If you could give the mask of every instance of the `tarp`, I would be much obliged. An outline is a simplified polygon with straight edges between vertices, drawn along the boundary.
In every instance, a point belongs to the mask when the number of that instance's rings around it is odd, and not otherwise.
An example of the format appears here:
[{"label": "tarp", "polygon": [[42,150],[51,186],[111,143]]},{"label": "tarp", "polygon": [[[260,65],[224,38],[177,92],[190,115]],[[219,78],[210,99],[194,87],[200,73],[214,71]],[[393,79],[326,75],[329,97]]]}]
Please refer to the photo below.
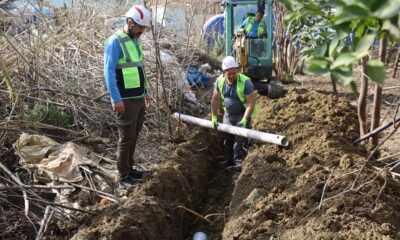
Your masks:
[{"label": "tarp", "polygon": [[210,80],[211,78],[206,74],[192,67],[187,67],[185,70],[185,71],[187,75],[187,81],[189,82],[190,86],[193,86],[197,84],[201,84],[203,85],[207,84]]},{"label": "tarp", "polygon": [[225,30],[224,25],[224,16],[223,14],[219,14],[212,17],[203,25],[203,29],[205,34],[204,36],[206,41],[209,48],[209,49],[213,48],[216,44],[224,44],[223,38],[221,38],[224,34]]},{"label": "tarp", "polygon": [[21,157],[20,162],[22,166],[29,168],[33,170],[37,170],[39,174],[42,174],[51,179],[66,182],[77,182],[82,180],[83,178],[79,169],[79,165],[90,165],[94,162],[87,158],[88,150],[71,142],[68,142],[62,145],[45,136],[23,133],[17,141],[15,145],[17,152]]}]

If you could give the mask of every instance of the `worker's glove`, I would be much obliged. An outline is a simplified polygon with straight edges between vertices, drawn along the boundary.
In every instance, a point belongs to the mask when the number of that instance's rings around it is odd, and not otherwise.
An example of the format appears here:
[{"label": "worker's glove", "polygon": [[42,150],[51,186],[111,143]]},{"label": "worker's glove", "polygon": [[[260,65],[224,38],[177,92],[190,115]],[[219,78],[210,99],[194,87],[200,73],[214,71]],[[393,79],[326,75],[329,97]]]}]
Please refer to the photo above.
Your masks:
[{"label": "worker's glove", "polygon": [[235,126],[240,127],[246,127],[247,125],[247,119],[244,118]]},{"label": "worker's glove", "polygon": [[218,123],[218,117],[214,115],[213,114],[211,120],[212,124],[212,128],[217,129]]}]

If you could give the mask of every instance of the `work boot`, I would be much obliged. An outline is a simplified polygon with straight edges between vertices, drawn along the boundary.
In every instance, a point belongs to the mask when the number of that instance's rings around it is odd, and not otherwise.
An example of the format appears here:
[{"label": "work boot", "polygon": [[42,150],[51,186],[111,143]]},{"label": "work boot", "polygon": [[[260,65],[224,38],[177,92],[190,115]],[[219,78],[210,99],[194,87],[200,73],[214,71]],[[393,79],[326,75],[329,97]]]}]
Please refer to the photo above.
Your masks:
[{"label": "work boot", "polygon": [[224,161],[220,161],[219,164],[221,167],[225,167],[234,166],[234,161],[232,160],[222,160]]},{"label": "work boot", "polygon": [[138,184],[143,183],[143,180],[137,179],[133,179],[129,177],[125,177],[127,178],[120,178],[119,180],[119,184],[121,188],[127,188],[134,185]]},{"label": "work boot", "polygon": [[234,162],[233,169],[234,171],[241,172],[242,168],[242,161],[240,160],[235,160]]},{"label": "work boot", "polygon": [[236,171],[234,170],[232,174],[232,180],[237,180],[241,172],[240,171]]},{"label": "work boot", "polygon": [[241,172],[242,168],[242,161],[240,160],[234,160],[234,164],[232,170],[232,180],[237,180]]},{"label": "work boot", "polygon": [[129,178],[134,179],[142,179],[144,174],[148,173],[150,171],[142,171],[134,169],[131,169],[130,173],[129,174]]}]

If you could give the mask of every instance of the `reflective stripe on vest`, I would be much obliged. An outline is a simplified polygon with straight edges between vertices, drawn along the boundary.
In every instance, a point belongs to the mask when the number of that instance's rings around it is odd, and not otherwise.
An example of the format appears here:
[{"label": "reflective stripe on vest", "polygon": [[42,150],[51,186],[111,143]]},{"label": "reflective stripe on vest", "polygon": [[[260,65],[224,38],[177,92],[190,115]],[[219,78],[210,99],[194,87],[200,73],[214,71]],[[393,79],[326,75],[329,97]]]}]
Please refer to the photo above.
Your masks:
[{"label": "reflective stripe on vest", "polygon": [[[243,104],[243,105],[246,109],[248,106],[245,95],[244,96],[245,82],[251,79],[244,75],[239,73],[237,77],[236,86],[236,91],[239,99]],[[224,103],[223,87],[226,79],[226,77],[222,75],[218,79],[218,89],[220,93],[222,104],[224,111],[226,111],[226,107]],[[253,111],[250,117],[254,117],[257,113],[258,111],[258,107],[256,103],[255,103]]]},{"label": "reflective stripe on vest", "polygon": [[[119,59],[117,63],[117,69],[121,69],[123,77],[124,85],[125,89],[129,89],[143,87],[140,83],[140,78],[139,74],[138,67],[142,65],[142,53],[141,55],[142,49],[141,44],[137,41],[138,48],[135,45],[130,37],[124,32],[120,31],[120,32],[116,33],[116,37],[119,43],[123,53],[123,58]],[[141,52],[139,54],[138,50]]]},{"label": "reflective stripe on vest", "polygon": [[[246,35],[247,34],[251,31],[251,30],[253,26],[255,19],[255,17],[249,17],[249,19],[245,28]],[[262,37],[262,35],[265,29],[265,25],[266,26],[264,21],[262,19],[259,23],[258,28],[258,37]]]}]

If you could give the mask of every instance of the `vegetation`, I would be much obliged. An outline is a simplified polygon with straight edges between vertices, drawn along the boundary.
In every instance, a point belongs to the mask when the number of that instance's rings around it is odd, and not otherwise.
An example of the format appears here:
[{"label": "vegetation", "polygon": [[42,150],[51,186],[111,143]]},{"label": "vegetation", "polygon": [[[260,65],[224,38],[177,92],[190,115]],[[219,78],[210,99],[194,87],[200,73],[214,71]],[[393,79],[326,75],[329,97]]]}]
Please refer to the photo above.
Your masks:
[{"label": "vegetation", "polygon": [[45,105],[35,104],[34,108],[28,111],[21,116],[21,119],[29,121],[42,123],[66,128],[67,127],[71,127],[73,120],[71,115],[53,106],[49,105]]},{"label": "vegetation", "polygon": [[[387,43],[393,44],[400,41],[400,4],[398,0],[356,0],[348,1],[336,0],[328,1],[322,0],[308,1],[279,0],[289,10],[286,19],[288,36],[292,36],[297,43],[302,45],[301,56],[307,58],[308,70],[316,74],[329,75],[334,83],[334,92],[336,91],[335,81],[349,86],[357,92],[357,85],[353,78],[353,65],[360,64],[364,73],[361,80],[359,106],[360,134],[365,134],[367,125],[365,106],[368,78],[376,84],[373,103],[371,126],[371,131],[379,126],[380,115],[381,93],[385,77],[385,60]],[[370,49],[375,41],[380,41],[380,53],[378,59],[370,59]],[[377,145],[377,136],[372,142]]]}]

